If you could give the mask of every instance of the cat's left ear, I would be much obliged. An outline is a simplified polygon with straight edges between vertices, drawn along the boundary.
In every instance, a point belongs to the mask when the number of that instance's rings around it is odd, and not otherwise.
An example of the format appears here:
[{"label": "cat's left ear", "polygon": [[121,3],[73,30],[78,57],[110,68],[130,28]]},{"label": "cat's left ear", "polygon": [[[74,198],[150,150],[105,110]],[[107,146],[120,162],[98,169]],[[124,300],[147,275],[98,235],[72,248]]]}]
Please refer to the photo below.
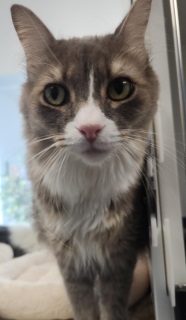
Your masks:
[{"label": "cat's left ear", "polygon": [[123,21],[116,30],[114,35],[120,41],[124,41],[125,43],[125,48],[129,46],[133,46],[134,47],[139,48],[144,45],[144,41],[145,33],[147,26],[150,14],[152,0],[136,0],[136,1],[132,7],[128,14]]},{"label": "cat's left ear", "polygon": [[27,66],[27,70],[29,75],[33,75],[38,67],[39,64],[43,62],[43,54],[45,51],[50,52],[50,47],[55,40],[51,33],[43,23],[32,11],[25,7],[21,5],[13,5],[11,8],[12,19],[14,24],[15,29],[22,45],[26,56]]}]

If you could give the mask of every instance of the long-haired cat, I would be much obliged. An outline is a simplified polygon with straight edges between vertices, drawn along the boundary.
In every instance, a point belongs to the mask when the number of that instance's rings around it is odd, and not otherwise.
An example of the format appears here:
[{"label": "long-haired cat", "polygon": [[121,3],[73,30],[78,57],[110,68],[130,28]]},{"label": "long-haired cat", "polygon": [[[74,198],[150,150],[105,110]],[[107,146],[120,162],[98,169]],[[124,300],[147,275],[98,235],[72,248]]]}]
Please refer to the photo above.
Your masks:
[{"label": "long-haired cat", "polygon": [[114,33],[105,36],[56,40],[42,22],[28,9],[19,5],[11,6],[12,17],[16,31],[25,51],[27,68],[27,80],[23,88],[21,110],[24,120],[24,130],[27,143],[28,169],[33,191],[33,209],[35,224],[40,235],[56,255],[60,270],[63,275],[76,320],[124,320],[128,319],[127,302],[137,255],[141,249],[141,224],[143,220],[143,213],[140,209],[140,178],[146,152],[148,127],[155,113],[158,93],[158,81],[152,69],[144,42],[144,37],[150,13],[151,0],[137,0],[127,16]]}]

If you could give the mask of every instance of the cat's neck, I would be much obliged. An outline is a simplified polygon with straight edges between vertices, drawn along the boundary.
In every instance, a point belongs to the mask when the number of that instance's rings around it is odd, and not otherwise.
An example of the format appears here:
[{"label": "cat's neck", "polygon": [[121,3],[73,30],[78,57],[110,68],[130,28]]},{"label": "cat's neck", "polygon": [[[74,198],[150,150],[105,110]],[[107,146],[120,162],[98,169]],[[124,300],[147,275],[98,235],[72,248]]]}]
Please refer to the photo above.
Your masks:
[{"label": "cat's neck", "polygon": [[[135,167],[129,162],[122,163],[121,159],[115,157],[107,162],[101,167],[89,167],[82,163],[75,163],[74,159],[67,161],[60,176],[58,172],[52,172],[48,171],[34,189],[36,192],[36,198],[39,197],[41,219],[44,226],[48,229],[52,229],[52,233],[57,234],[57,237],[63,236],[63,240],[69,238],[69,235],[73,235],[79,240],[94,231],[104,232],[117,224],[121,224],[123,219],[130,210],[131,204],[125,201],[126,205],[122,204],[122,212],[114,212],[114,216],[110,215],[113,209],[112,206],[121,207],[120,202],[128,196],[137,184],[141,167]],[[46,215],[46,211],[56,213],[52,215],[52,219],[47,218],[51,215]],[[41,175],[41,168],[34,167],[34,175],[38,169]]]},{"label": "cat's neck", "polygon": [[61,198],[70,211],[84,210],[89,211],[96,210],[105,210],[109,206],[111,201],[116,201],[121,194],[125,194],[129,190],[131,186],[135,184],[139,176],[140,166],[135,168],[131,164],[130,162],[125,161],[123,162],[115,156],[107,161],[101,166],[88,166],[80,161],[75,162],[74,158],[68,160],[64,165],[63,171],[61,173],[48,171],[44,176],[42,180],[43,185],[47,188],[52,196],[56,196]]}]

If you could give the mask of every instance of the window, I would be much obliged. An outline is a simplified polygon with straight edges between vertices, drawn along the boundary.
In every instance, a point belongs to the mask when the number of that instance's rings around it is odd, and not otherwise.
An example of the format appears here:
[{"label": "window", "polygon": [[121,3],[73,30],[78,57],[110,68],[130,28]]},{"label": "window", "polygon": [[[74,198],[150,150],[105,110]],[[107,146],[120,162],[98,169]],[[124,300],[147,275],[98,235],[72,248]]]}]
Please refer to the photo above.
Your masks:
[{"label": "window", "polygon": [[8,75],[0,75],[0,91],[1,107],[0,130],[0,200],[0,223],[21,222],[28,220],[31,200],[30,184],[27,178],[24,162],[25,150],[21,132],[22,131],[21,116],[18,109],[21,86],[24,80],[21,75],[10,74]]}]

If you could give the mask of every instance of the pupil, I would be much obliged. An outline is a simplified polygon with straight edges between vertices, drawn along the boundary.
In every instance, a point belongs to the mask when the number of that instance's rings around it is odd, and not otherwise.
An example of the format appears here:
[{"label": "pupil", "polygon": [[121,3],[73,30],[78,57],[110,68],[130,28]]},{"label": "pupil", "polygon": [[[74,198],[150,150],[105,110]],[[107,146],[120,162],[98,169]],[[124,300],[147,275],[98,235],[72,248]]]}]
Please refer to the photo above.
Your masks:
[{"label": "pupil", "polygon": [[51,90],[51,96],[53,100],[57,100],[58,96],[58,89],[55,85],[55,87],[52,87]]},{"label": "pupil", "polygon": [[124,84],[122,81],[119,81],[115,82],[114,88],[117,94],[119,95],[123,92]]}]

